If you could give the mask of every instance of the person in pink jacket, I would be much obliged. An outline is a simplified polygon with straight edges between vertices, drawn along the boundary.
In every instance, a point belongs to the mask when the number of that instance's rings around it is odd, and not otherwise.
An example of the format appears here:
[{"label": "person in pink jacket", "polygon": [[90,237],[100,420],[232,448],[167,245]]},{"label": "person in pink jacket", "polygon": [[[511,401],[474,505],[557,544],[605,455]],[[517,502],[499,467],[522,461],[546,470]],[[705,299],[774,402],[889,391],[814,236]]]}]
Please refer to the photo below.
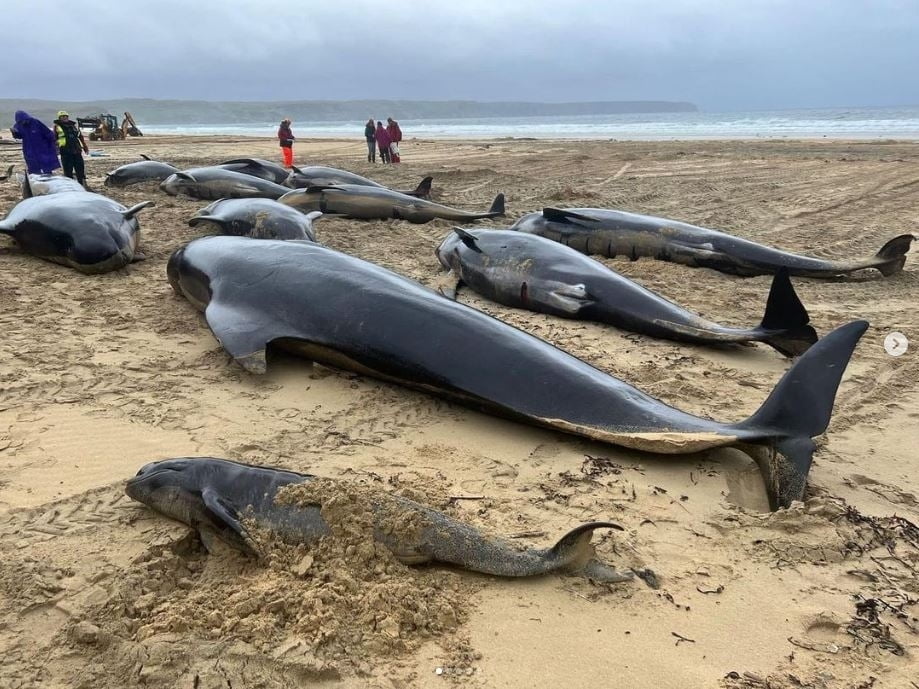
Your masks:
[{"label": "person in pink jacket", "polygon": [[376,140],[380,153],[381,159],[383,163],[390,163],[390,146],[391,140],[388,132],[383,126],[382,121],[377,121],[376,135]]}]

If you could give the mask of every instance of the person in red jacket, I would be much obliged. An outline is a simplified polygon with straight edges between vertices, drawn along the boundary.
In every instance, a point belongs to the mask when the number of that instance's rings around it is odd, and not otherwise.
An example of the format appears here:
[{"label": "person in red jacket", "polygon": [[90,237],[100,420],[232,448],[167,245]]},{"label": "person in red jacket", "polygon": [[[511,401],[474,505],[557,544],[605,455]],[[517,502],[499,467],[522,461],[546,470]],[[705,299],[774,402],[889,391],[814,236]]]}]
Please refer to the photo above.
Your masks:
[{"label": "person in red jacket", "polygon": [[392,163],[399,163],[400,159],[399,144],[402,140],[402,132],[398,122],[391,117],[386,120],[388,121],[387,132],[390,138],[390,142],[389,146],[390,150],[390,158]]},{"label": "person in red jacket", "polygon": [[382,122],[378,120],[376,131],[376,141],[379,148],[381,159],[383,163],[390,163],[390,137],[387,131],[383,126]]},{"label": "person in red jacket", "polygon": [[291,168],[293,164],[293,152],[292,148],[295,138],[292,132],[290,119],[283,119],[280,124],[277,135],[283,156],[284,163],[287,168]]}]

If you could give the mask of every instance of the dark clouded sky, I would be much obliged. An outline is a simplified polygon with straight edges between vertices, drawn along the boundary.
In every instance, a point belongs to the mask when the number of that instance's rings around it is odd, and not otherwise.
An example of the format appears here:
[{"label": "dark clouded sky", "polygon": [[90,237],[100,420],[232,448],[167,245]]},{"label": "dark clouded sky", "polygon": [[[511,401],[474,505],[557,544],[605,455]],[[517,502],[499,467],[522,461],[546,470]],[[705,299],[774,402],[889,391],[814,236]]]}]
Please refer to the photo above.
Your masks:
[{"label": "dark clouded sky", "polygon": [[0,72],[0,98],[28,97],[67,100],[131,97],[223,100],[430,99],[561,101],[610,100],[687,100],[708,111],[800,107],[919,104],[919,0],[459,0],[455,1],[275,0],[83,0],[48,10],[27,2],[4,2],[0,17],[6,66]]}]

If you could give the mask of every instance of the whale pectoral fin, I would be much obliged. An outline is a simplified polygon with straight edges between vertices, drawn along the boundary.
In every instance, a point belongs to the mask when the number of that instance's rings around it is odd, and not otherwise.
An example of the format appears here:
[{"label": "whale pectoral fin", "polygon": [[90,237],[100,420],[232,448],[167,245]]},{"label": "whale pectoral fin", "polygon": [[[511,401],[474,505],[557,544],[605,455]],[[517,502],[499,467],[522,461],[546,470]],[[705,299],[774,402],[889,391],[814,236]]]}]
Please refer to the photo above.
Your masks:
[{"label": "whale pectoral fin", "polygon": [[251,373],[263,374],[267,371],[266,348],[269,342],[293,333],[278,332],[273,323],[257,312],[243,311],[221,303],[218,299],[212,298],[205,311],[205,317],[210,328],[225,350],[245,369]]},{"label": "whale pectoral fin", "polygon": [[210,488],[204,488],[201,493],[202,500],[214,521],[227,527],[237,535],[245,546],[254,553],[258,553],[250,533],[242,523],[237,509],[228,501]]},{"label": "whale pectoral fin", "polygon": [[595,299],[590,295],[583,283],[570,284],[557,281],[533,279],[532,278],[521,284],[520,298],[523,303],[542,304],[554,310],[569,314],[577,314],[581,309],[594,303]]},{"label": "whale pectoral fin", "polygon": [[565,311],[573,314],[577,313],[586,306],[595,302],[587,292],[583,284],[578,285],[567,285],[555,290],[550,293],[552,304]]}]

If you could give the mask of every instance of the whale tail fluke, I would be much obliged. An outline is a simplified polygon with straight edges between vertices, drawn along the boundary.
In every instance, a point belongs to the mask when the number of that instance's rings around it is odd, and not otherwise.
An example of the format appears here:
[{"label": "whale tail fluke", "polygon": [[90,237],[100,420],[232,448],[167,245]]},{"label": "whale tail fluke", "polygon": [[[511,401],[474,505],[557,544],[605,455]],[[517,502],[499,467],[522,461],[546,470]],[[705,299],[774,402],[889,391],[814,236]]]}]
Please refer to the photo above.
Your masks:
[{"label": "whale tail fluke", "polygon": [[876,254],[874,258],[882,262],[874,266],[885,276],[890,276],[902,271],[906,260],[906,254],[909,250],[912,242],[918,238],[911,234],[903,234],[888,241]]},{"label": "whale tail fluke", "polygon": [[771,332],[763,341],[786,356],[792,357],[801,355],[811,347],[818,339],[816,332],[809,324],[809,314],[796,293],[790,279],[788,269],[783,267],[775,273],[768,297],[764,316],[759,328]]},{"label": "whale tail fluke", "polygon": [[498,193],[493,202],[487,214],[492,217],[497,216],[505,216],[505,195],[502,193]]},{"label": "whale tail fluke", "polygon": [[763,475],[772,508],[787,507],[791,502],[802,498],[815,447],[812,439],[825,431],[829,423],[837,391],[844,371],[859,340],[870,325],[865,321],[853,321],[832,331],[801,356],[785,374],[759,409],[749,419],[736,425],[742,439],[751,440],[760,444],[768,444],[769,450],[765,455],[755,458]]}]

